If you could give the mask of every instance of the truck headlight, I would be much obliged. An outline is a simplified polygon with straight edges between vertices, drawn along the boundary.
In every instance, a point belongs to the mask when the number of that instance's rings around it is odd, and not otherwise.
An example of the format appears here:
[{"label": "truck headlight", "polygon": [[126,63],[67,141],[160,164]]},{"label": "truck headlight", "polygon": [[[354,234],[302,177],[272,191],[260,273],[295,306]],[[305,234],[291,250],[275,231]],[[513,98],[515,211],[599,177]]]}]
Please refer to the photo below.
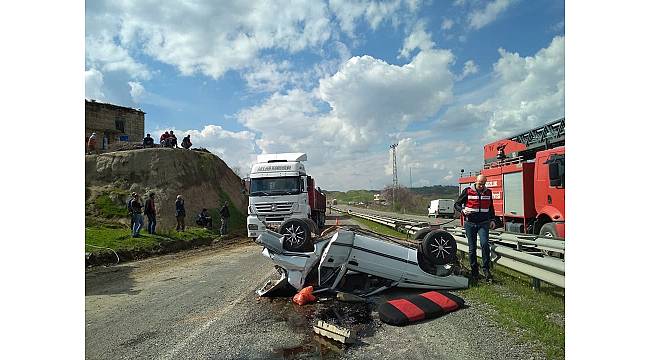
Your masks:
[{"label": "truck headlight", "polygon": [[251,230],[258,230],[258,225],[256,224],[248,224],[248,229]]}]

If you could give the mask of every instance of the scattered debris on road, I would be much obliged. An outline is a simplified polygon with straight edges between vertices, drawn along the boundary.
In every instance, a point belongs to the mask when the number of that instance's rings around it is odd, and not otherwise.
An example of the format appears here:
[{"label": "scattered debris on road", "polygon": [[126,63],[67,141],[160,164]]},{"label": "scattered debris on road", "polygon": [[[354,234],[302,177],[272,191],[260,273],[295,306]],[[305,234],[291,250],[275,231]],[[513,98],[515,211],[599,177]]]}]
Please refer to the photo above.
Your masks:
[{"label": "scattered debris on road", "polygon": [[318,334],[330,338],[339,342],[347,344],[356,342],[356,331],[345,328],[331,324],[321,320],[318,320],[316,325],[313,326],[313,330]]}]

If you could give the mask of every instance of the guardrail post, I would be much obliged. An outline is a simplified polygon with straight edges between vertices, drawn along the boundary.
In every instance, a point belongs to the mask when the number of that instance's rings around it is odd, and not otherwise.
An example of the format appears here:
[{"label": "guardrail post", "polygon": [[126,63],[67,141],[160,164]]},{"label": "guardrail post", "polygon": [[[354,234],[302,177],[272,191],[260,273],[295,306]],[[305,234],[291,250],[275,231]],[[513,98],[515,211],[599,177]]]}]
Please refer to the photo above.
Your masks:
[{"label": "guardrail post", "polygon": [[537,291],[540,291],[541,281],[539,279],[532,277],[531,280],[533,289]]}]

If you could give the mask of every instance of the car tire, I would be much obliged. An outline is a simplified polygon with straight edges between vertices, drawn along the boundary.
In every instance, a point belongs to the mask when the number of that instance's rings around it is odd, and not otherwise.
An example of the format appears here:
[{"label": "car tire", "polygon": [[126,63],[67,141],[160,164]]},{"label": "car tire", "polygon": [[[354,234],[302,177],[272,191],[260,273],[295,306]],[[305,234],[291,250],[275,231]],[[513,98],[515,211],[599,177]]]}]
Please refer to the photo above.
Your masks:
[{"label": "car tire", "polygon": [[432,231],[432,229],[430,228],[424,228],[420,230],[419,230],[413,235],[413,239],[416,240],[420,241],[423,240],[426,235]]},{"label": "car tire", "polygon": [[550,237],[559,238],[558,234],[557,229],[554,223],[553,222],[549,222],[549,223],[544,224],[540,229],[539,235],[545,237]]},{"label": "car tire", "polygon": [[419,249],[428,261],[435,265],[442,265],[452,263],[457,260],[456,256],[457,246],[455,239],[451,234],[443,230],[434,230],[427,234],[421,242]]},{"label": "car tire", "polygon": [[311,239],[311,227],[307,222],[301,219],[288,219],[282,223],[279,229],[279,234],[284,235],[283,248],[288,251],[292,251],[296,252],[307,251],[313,247]]}]

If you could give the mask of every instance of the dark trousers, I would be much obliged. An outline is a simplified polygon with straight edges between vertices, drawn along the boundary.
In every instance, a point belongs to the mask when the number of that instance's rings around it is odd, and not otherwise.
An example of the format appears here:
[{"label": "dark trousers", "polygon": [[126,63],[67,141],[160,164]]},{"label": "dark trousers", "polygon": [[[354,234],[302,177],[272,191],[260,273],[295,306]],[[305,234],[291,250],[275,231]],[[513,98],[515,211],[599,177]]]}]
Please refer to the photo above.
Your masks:
[{"label": "dark trousers", "polygon": [[176,230],[179,231],[184,231],[185,227],[185,215],[178,215],[180,216],[176,216],[177,222]]},{"label": "dark trousers", "polygon": [[147,225],[147,229],[148,233],[153,234],[155,233],[156,223],[156,217],[155,215],[147,214],[148,223]]},{"label": "dark trousers", "polygon": [[469,258],[472,275],[477,276],[478,274],[478,266],[476,253],[477,241],[477,234],[480,239],[481,252],[482,256],[482,267],[484,272],[489,272],[490,268],[490,246],[488,241],[489,239],[489,221],[478,224],[467,221],[465,221],[464,226],[469,247]]}]

